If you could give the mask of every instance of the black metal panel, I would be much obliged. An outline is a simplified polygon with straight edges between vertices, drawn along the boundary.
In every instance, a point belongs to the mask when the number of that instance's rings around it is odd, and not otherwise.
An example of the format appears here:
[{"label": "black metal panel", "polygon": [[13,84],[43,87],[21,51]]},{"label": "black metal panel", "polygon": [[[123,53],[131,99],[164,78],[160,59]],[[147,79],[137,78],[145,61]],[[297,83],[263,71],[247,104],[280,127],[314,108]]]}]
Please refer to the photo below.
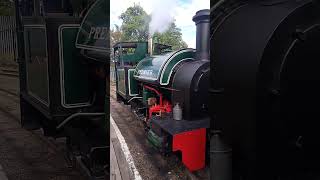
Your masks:
[{"label": "black metal panel", "polygon": [[196,120],[207,115],[208,96],[209,82],[209,60],[200,60],[198,61],[192,61],[182,64],[179,68],[175,73],[172,82],[172,88],[177,90],[172,92],[172,101],[173,105],[177,103],[181,104],[183,109],[183,118],[186,120]]},{"label": "black metal panel", "polygon": [[[233,151],[234,179],[238,179],[241,177],[245,179],[270,179],[273,174],[282,169],[280,161],[275,157],[280,157],[279,144],[274,141],[280,133],[276,129],[281,122],[281,117],[274,118],[280,108],[276,104],[279,93],[279,77],[280,67],[286,52],[299,33],[295,28],[301,28],[303,32],[308,27],[316,22],[319,17],[319,11],[315,4],[307,0],[302,1],[283,1],[280,3],[271,3],[251,2],[245,5],[240,5],[231,12],[224,18],[221,24],[212,28],[213,34],[211,41],[211,59],[213,59],[211,66],[212,75],[211,80],[212,94],[211,98],[212,118],[211,127],[217,130],[221,130],[228,143],[232,145]],[[263,178],[257,175],[262,172]],[[274,161],[278,161],[276,166]],[[278,136],[279,139],[283,138]]]},{"label": "black metal panel", "polygon": [[188,131],[190,131],[202,128],[210,128],[210,117],[200,118],[196,121],[181,120],[177,121],[172,118],[172,114],[168,114],[162,117],[154,116],[150,119],[152,123],[157,125],[163,129],[165,131],[171,135],[173,135]]},{"label": "black metal panel", "polygon": [[72,7],[70,1],[71,0],[43,0],[43,4],[45,12],[48,13],[72,13]]},{"label": "black metal panel", "polygon": [[58,29],[60,25],[65,24],[79,24],[80,20],[70,17],[62,17],[60,18],[46,18],[47,37],[48,45],[49,67],[49,72],[50,98],[52,100],[50,106],[50,111],[53,116],[60,114],[64,114],[67,115],[71,113],[71,112],[75,112],[75,110],[67,110],[61,106],[61,92],[60,71],[59,54]]},{"label": "black metal panel", "polygon": [[[21,71],[20,74],[20,92],[22,96],[23,97],[24,97],[28,96],[27,100],[30,104],[34,104],[37,106],[35,106],[39,111],[44,113],[45,116],[49,116],[49,107],[40,102],[33,96],[32,96],[28,93],[27,80],[27,61],[30,61],[30,57],[27,57],[27,54],[25,54],[25,50],[28,49],[29,44],[30,46],[29,42],[24,42],[23,46],[24,46],[23,52],[24,56],[24,58],[19,60],[19,67]],[[40,17],[24,17],[22,21],[22,24],[23,28],[25,27],[23,26],[36,25],[45,25],[45,21],[44,18]],[[25,40],[24,36],[26,35],[25,33],[25,29],[22,30],[24,30],[23,38],[22,36],[23,40]],[[43,37],[41,38],[45,38],[47,37]]]}]

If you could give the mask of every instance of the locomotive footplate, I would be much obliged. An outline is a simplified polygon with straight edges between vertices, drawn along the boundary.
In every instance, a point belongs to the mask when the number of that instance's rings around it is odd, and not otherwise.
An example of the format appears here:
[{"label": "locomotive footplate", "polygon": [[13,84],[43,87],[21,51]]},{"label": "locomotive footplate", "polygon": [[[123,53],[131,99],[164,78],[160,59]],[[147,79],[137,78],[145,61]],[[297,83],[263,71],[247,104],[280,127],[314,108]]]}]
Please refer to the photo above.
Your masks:
[{"label": "locomotive footplate", "polygon": [[210,127],[210,119],[208,118],[200,119],[196,121],[192,121],[182,120],[177,121],[173,119],[171,114],[161,116],[153,116],[151,119],[152,124],[159,127],[164,131],[172,136],[172,152],[180,151],[182,156],[182,161],[189,171],[193,172],[201,169],[205,167],[206,140],[206,129]]},{"label": "locomotive footplate", "polygon": [[165,131],[171,135],[175,135],[181,133],[198,129],[205,128],[210,128],[210,118],[205,118],[194,121],[180,120],[174,120],[171,114],[167,115],[165,115],[161,117],[159,116],[153,116],[151,119],[152,123],[157,125],[163,129]]}]

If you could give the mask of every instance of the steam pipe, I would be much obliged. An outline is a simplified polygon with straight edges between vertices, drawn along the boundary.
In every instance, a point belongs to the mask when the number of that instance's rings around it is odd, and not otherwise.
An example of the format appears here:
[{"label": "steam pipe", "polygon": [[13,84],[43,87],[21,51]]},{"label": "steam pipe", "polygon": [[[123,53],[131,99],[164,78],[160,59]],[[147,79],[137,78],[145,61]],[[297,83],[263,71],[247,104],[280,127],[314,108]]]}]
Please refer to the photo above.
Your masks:
[{"label": "steam pipe", "polygon": [[[223,136],[223,132],[222,131],[217,129],[211,123],[211,130],[210,135],[211,133],[210,142],[210,180],[232,180],[232,149],[229,144],[225,143],[225,139]],[[212,13],[219,7],[223,5],[226,1],[227,0],[220,0],[214,4],[211,8],[211,13]],[[207,39],[211,39],[209,35],[213,34],[209,33]],[[208,47],[208,52],[209,52],[210,47]],[[210,21],[209,23],[209,29],[210,27]],[[208,46],[209,46],[210,42],[208,42]],[[197,35],[198,37],[198,33],[197,31]],[[198,44],[198,39],[197,42]],[[210,28],[209,31],[210,32]]]},{"label": "steam pipe", "polygon": [[65,124],[77,117],[86,116],[102,116],[106,114],[104,113],[77,113],[73,114],[68,117],[56,127],[57,130],[61,129]]},{"label": "steam pipe", "polygon": [[32,15],[36,16],[40,16],[40,1],[39,0],[35,0],[33,1],[34,5],[33,3],[34,7],[34,13],[33,11],[34,14]]},{"label": "steam pipe", "polygon": [[132,98],[128,100],[128,103],[135,99],[142,99],[144,97],[139,97],[135,96],[137,97],[132,97]]},{"label": "steam pipe", "polygon": [[210,170],[211,168],[210,175],[210,179],[213,180],[232,180],[232,150],[229,146],[224,143],[224,139],[222,136],[222,132],[219,130],[212,130],[211,133],[212,135],[210,141]]},{"label": "steam pipe", "polygon": [[149,35],[148,44],[149,51],[149,55],[152,56],[153,54],[153,39],[152,35]]},{"label": "steam pipe", "polygon": [[164,105],[162,103],[162,94],[160,92],[153,88],[149,86],[145,85],[144,84],[144,88],[148,89],[155,92],[160,98],[160,106]]}]

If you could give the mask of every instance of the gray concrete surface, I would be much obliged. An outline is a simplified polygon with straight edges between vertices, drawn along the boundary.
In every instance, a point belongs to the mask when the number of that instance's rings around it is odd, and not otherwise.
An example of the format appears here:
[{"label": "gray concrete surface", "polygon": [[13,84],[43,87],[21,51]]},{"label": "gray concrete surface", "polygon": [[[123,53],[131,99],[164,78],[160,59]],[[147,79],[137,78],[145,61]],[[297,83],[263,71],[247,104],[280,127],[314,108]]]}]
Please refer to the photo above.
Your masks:
[{"label": "gray concrete surface", "polygon": [[55,140],[51,138],[44,137],[41,130],[33,131],[28,131],[22,128],[20,124],[20,112],[18,90],[18,78],[0,75],[0,163],[2,167],[2,172],[5,172],[9,180],[83,180],[88,179],[77,168],[71,167],[65,156],[65,141],[61,139]]},{"label": "gray concrete surface", "polygon": [[118,138],[113,125],[111,123],[110,125],[110,168],[111,166],[110,173],[110,180],[122,180],[133,179],[131,173],[130,175],[129,166],[126,160],[123,152]]}]

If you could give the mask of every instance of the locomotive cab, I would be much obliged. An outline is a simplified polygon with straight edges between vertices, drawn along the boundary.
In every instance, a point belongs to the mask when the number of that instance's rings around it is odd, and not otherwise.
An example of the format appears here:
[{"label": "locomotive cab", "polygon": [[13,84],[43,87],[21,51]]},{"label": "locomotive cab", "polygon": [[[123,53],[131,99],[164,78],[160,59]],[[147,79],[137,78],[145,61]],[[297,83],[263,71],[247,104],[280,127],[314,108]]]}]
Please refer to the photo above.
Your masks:
[{"label": "locomotive cab", "polygon": [[135,67],[136,69],[137,64],[145,58],[151,55],[148,54],[161,54],[165,52],[171,51],[171,46],[158,43],[154,43],[152,47],[152,52],[148,52],[148,42],[120,42],[115,44],[113,48],[113,55],[115,64],[116,80],[116,92],[118,100],[124,100],[124,102],[128,102],[132,98],[138,95],[139,91],[138,90],[138,86],[137,82],[134,77]]},{"label": "locomotive cab", "polygon": [[126,101],[127,101],[132,97],[136,96],[138,92],[137,91],[137,86],[136,82],[133,78],[133,72],[136,65],[139,61],[146,57],[147,53],[147,46],[148,48],[147,42],[120,42],[116,44],[115,44],[113,48],[114,50],[115,68],[116,76],[116,91],[118,101],[121,98]]}]

